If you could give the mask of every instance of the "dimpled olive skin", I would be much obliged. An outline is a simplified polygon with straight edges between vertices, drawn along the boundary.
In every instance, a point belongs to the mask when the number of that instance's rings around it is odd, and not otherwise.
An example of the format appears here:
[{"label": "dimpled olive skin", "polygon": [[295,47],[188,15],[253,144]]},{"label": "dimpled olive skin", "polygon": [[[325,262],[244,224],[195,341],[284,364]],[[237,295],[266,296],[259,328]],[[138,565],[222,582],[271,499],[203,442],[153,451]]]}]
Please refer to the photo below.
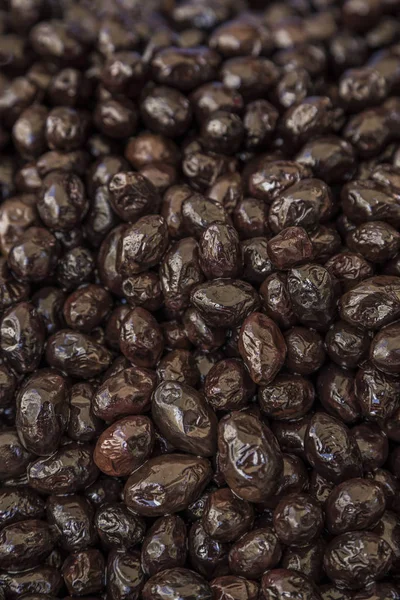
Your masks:
[{"label": "dimpled olive skin", "polygon": [[213,456],[216,450],[217,420],[213,411],[207,404],[201,394],[189,386],[178,382],[167,381],[160,384],[156,389],[152,398],[152,417],[157,427],[166,438],[177,450],[204,457]]},{"label": "dimpled olive skin", "polygon": [[123,369],[107,378],[97,390],[93,399],[93,411],[96,416],[106,421],[114,421],[117,417],[127,415],[135,415],[148,410],[150,403],[150,398],[156,384],[156,374],[148,369],[134,368]]},{"label": "dimpled olive skin", "polygon": [[165,600],[172,595],[186,600],[212,600],[212,595],[211,588],[205,579],[195,572],[186,568],[176,567],[177,568],[167,569],[154,575],[147,581],[143,590],[143,600]]},{"label": "dimpled olive skin", "polygon": [[90,503],[88,500],[77,495],[71,495],[62,497],[52,496],[48,499],[46,512],[49,523],[61,533],[60,545],[65,550],[72,552],[81,550],[93,545],[97,540],[96,532],[93,521],[94,512]]},{"label": "dimpled olive skin", "polygon": [[390,547],[383,539],[374,533],[366,531],[345,533],[334,538],[325,551],[324,560],[324,568],[329,578],[340,587],[357,590],[384,576],[391,566],[392,554]]},{"label": "dimpled olive skin", "polygon": [[261,411],[271,418],[278,420],[291,420],[300,418],[307,414],[314,402],[315,392],[311,382],[304,378],[298,375],[283,374],[277,376],[268,386],[259,386],[258,399]]},{"label": "dimpled olive skin", "polygon": [[107,369],[111,361],[111,353],[102,345],[97,342],[91,337],[85,334],[71,330],[65,329],[59,331],[48,339],[46,351],[46,358],[49,365],[62,371],[73,377],[88,379],[97,375]]},{"label": "dimpled olive skin", "polygon": [[37,493],[27,487],[17,488],[10,487],[1,489],[0,498],[0,524],[1,528],[12,523],[29,519],[39,519],[43,517],[45,513],[45,502]]},{"label": "dimpled olive skin", "polygon": [[163,570],[178,567],[183,567],[186,561],[186,536],[187,538],[186,525],[179,516],[171,515],[170,516],[160,517],[152,526],[147,533],[142,545],[141,558],[143,568],[146,574],[150,577]]},{"label": "dimpled olive skin", "polygon": [[382,515],[386,507],[385,497],[381,486],[371,481],[360,479],[350,479],[340,484],[333,489],[328,498],[326,504],[326,521],[329,531],[333,534],[338,535],[351,531],[369,529]]},{"label": "dimpled olive skin", "polygon": [[35,307],[31,304],[26,302],[21,302],[8,309],[2,316],[0,327],[0,345],[3,355],[16,370],[21,373],[33,372],[39,365],[44,347],[45,333],[43,322]]},{"label": "dimpled olive skin", "polygon": [[290,546],[303,546],[316,540],[319,536],[323,527],[323,515],[319,503],[307,494],[287,494],[278,504],[274,512],[273,522],[275,530],[281,542]]},{"label": "dimpled olive skin", "polygon": [[12,427],[1,429],[0,436],[0,448],[3,458],[0,470],[0,480],[15,477],[23,476],[27,467],[33,458],[33,455],[24,448],[19,438],[16,428]]},{"label": "dimpled olive skin", "polygon": [[145,516],[161,516],[167,512],[174,513],[184,509],[199,496],[211,478],[212,473],[210,464],[206,459],[180,454],[170,454],[152,458],[133,473],[125,485],[124,496],[125,504],[139,514]]},{"label": "dimpled olive skin", "polygon": [[268,385],[282,367],[285,359],[287,347],[283,337],[278,327],[272,320],[261,313],[253,312],[244,322],[240,330],[239,343],[239,351],[250,373],[251,377],[255,384]]},{"label": "dimpled olive skin", "polygon": [[0,600],[400,600],[400,0],[95,0],[0,0]]},{"label": "dimpled olive skin", "polygon": [[26,380],[24,386],[20,389],[17,400],[16,426],[22,443],[30,452],[40,456],[48,456],[57,449],[68,422],[69,414],[67,382],[62,376],[48,369],[38,371]]},{"label": "dimpled olive skin", "polygon": [[164,341],[161,330],[154,316],[143,308],[139,307],[129,312],[124,319],[121,325],[120,334],[120,348],[122,352],[130,362],[140,367],[149,368],[154,367],[158,362],[162,354],[164,345]]},{"label": "dimpled olive skin", "polygon": [[361,455],[356,443],[347,427],[337,419],[321,412],[315,413],[310,422],[305,437],[305,450],[307,459],[314,468],[323,476],[338,483],[346,479],[361,476],[362,472],[361,459]]},{"label": "dimpled olive skin", "polygon": [[269,528],[263,528],[261,529],[255,529],[241,537],[232,547],[229,553],[229,563],[231,570],[234,574],[252,579],[260,577],[267,569],[276,567],[280,560],[282,551],[280,543],[275,533]]},{"label": "dimpled olive skin", "polygon": [[[223,474],[231,490],[245,500],[253,502],[261,502],[276,491],[283,468],[282,456],[275,437],[269,428],[264,425],[257,417],[247,413],[232,412],[221,419],[219,425],[218,445],[220,465]],[[241,459],[246,450],[246,460]]]},{"label": "dimpled olive skin", "polygon": [[199,250],[197,241],[193,237],[188,237],[176,242],[166,254],[161,264],[160,271],[160,280],[166,306],[171,310],[178,311],[188,306],[190,299],[190,292],[193,287],[204,280],[204,277],[200,267],[199,256]]},{"label": "dimpled olive skin", "polygon": [[123,232],[117,248],[116,266],[118,273],[124,276],[134,275],[146,270],[151,267],[156,266],[160,261],[168,245],[168,232],[166,223],[164,219],[157,215],[148,215],[140,218],[133,224],[126,227]]},{"label": "dimpled olive skin", "polygon": [[251,527],[253,520],[253,510],[251,504],[238,498],[229,489],[225,488],[211,493],[208,497],[206,501],[202,518],[202,522],[206,533],[216,540],[222,542],[231,542],[237,539]]},{"label": "dimpled olive skin", "polygon": [[109,573],[107,583],[107,595],[113,598],[124,598],[128,593],[131,598],[138,598],[143,588],[145,580],[143,571],[140,562],[140,558],[138,552],[129,552],[122,550],[114,550],[109,553],[107,563],[107,573]]},{"label": "dimpled olive skin", "polygon": [[355,393],[355,381],[352,372],[342,369],[332,363],[324,366],[321,370],[317,380],[317,388],[321,403],[328,413],[338,418],[346,424],[351,424],[355,422],[360,418],[361,410],[358,400]]},{"label": "dimpled olive skin", "polygon": [[124,221],[129,222],[134,222],[149,209],[156,210],[161,201],[153,184],[140,174],[129,171],[117,173],[112,177],[108,184],[111,205],[116,214]]},{"label": "dimpled olive skin", "polygon": [[400,278],[398,277],[381,275],[362,281],[341,297],[340,303],[340,313],[342,318],[352,325],[370,329],[379,329],[383,326],[397,319],[400,314]]},{"label": "dimpled olive skin", "polygon": [[199,310],[207,324],[211,326],[228,327],[238,326],[250,312],[251,313],[259,307],[259,299],[258,295],[252,286],[245,282],[239,280],[223,279],[217,279],[196,286],[191,292],[190,297],[192,304]]},{"label": "dimpled olive skin", "polygon": [[98,476],[99,472],[93,461],[93,450],[91,446],[87,445],[70,444],[62,447],[55,453],[48,457],[36,460],[29,465],[28,474],[28,480],[31,487],[41,493],[47,494],[56,493],[61,494],[69,492],[73,493],[83,489],[95,481]]},{"label": "dimpled olive skin", "polygon": [[17,571],[21,571],[39,564],[49,555],[54,546],[55,541],[52,533],[47,523],[43,521],[35,519],[31,519],[6,526],[0,533],[0,565],[2,569],[8,569]]},{"label": "dimpled olive skin", "polygon": [[374,338],[370,347],[370,358],[375,367],[389,374],[393,374],[395,375],[400,373],[399,345],[400,327],[398,324],[394,324],[384,327]]},{"label": "dimpled olive skin", "polygon": [[254,581],[248,580],[242,577],[228,575],[215,578],[210,583],[213,595],[217,600],[228,600],[228,598],[234,600],[257,600],[259,592],[259,585]]},{"label": "dimpled olive skin", "polygon": [[152,422],[147,417],[140,415],[130,416],[115,422],[102,433],[97,441],[93,456],[94,461],[100,470],[107,475],[114,476],[128,476],[134,469],[138,467],[150,456],[154,442],[154,432]]},{"label": "dimpled olive skin", "polygon": [[261,587],[265,600],[283,600],[287,598],[294,598],[296,597],[300,600],[319,600],[320,596],[316,587],[312,581],[304,575],[293,570],[279,568],[269,571],[263,575],[261,582]]},{"label": "dimpled olive skin", "polygon": [[244,408],[254,394],[256,388],[245,367],[243,362],[239,359],[232,358],[221,361],[211,368],[205,379],[204,390],[205,398],[214,410],[234,410]]},{"label": "dimpled olive skin", "polygon": [[103,547],[113,549],[129,549],[142,541],[145,529],[145,525],[142,519],[131,512],[124,504],[115,502],[107,501],[101,504],[96,513],[94,521],[97,532]]},{"label": "dimpled olive skin", "polygon": [[319,330],[329,326],[334,317],[335,305],[335,301],[334,282],[328,270],[316,264],[309,264],[293,268],[289,271],[287,283],[289,293],[292,303],[294,313],[303,325]]}]

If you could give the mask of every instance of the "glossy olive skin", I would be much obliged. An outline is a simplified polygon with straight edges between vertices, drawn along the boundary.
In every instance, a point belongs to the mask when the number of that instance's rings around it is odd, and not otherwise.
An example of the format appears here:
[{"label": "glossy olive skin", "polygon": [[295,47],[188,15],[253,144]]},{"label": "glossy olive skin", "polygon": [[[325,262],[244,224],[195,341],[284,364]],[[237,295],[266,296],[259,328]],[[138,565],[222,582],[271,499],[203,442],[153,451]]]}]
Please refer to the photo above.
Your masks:
[{"label": "glossy olive skin", "polygon": [[150,397],[156,385],[156,374],[151,370],[133,367],[127,368],[122,368],[120,371],[107,378],[97,390],[94,396],[92,404],[92,409],[95,416],[107,421],[113,421],[118,417],[126,415],[136,415],[146,411],[150,406]]},{"label": "glossy olive skin", "polygon": [[3,573],[0,577],[1,583],[7,598],[13,599],[24,596],[32,600],[46,598],[56,597],[60,591],[63,583],[60,572],[55,567],[44,565],[19,573]]},{"label": "glossy olive skin", "polygon": [[375,181],[368,179],[364,181],[357,180],[347,183],[342,189],[341,196],[343,204],[343,213],[356,224],[361,224],[370,221],[382,221],[397,226],[399,222],[400,216],[399,208],[394,195],[390,189],[386,189]]},{"label": "glossy olive skin", "polygon": [[141,465],[151,454],[154,442],[154,429],[152,423],[149,418],[141,415],[133,415],[117,421],[103,431],[97,441],[94,451],[93,457],[94,461],[100,470],[107,475],[120,477],[129,475],[134,470]]},{"label": "glossy olive skin", "polygon": [[90,549],[79,552],[70,554],[64,562],[62,568],[62,572],[65,584],[67,589],[70,594],[75,594],[82,595],[101,592],[104,586],[104,558],[100,551],[96,549]]},{"label": "glossy olive skin", "polygon": [[157,366],[157,373],[159,381],[166,381],[170,380],[185,384],[195,388],[199,382],[200,374],[191,352],[185,349],[176,349],[166,354]]},{"label": "glossy olive skin", "polygon": [[101,323],[111,310],[112,302],[111,296],[105,289],[100,286],[92,284],[74,291],[66,300],[63,309],[65,321],[68,327],[84,332],[89,333],[97,326]]},{"label": "glossy olive skin", "polygon": [[62,308],[64,304],[65,298],[63,291],[55,287],[44,287],[33,295],[32,301],[43,321],[48,335],[54,334],[56,330],[61,328],[63,324],[62,312]]},{"label": "glossy olive skin", "polygon": [[241,274],[242,266],[242,258],[238,235],[235,229],[229,225],[215,223],[209,226],[202,234],[199,243],[199,260],[200,266],[203,272],[208,279],[221,278],[233,278]]},{"label": "glossy olive skin", "polygon": [[310,381],[298,375],[287,374],[278,375],[269,385],[259,387],[258,396],[259,405],[262,412],[272,419],[281,420],[296,420],[306,415],[313,405],[315,397],[314,387]]},{"label": "glossy olive skin", "polygon": [[367,332],[363,330],[352,326],[344,321],[339,321],[334,323],[326,335],[325,340],[326,351],[331,359],[340,366],[346,368],[355,368],[367,354],[369,347],[370,338]]},{"label": "glossy olive skin", "polygon": [[161,260],[168,245],[168,232],[166,223],[164,219],[157,215],[146,215],[137,220],[134,224],[128,225],[123,232],[117,249],[116,264],[118,273],[124,276],[134,275],[158,264]]},{"label": "glossy olive skin", "polygon": [[63,549],[69,552],[79,551],[95,544],[97,540],[97,536],[93,521],[94,515],[94,511],[89,501],[77,495],[71,495],[63,497],[51,496],[47,499],[46,513],[49,524],[54,527],[59,532],[60,537],[58,542]]},{"label": "glossy olive skin", "polygon": [[333,489],[328,498],[326,504],[326,523],[329,530],[332,534],[337,535],[347,532],[371,528],[379,519],[382,515],[385,509],[386,503],[384,494],[381,486],[377,483],[359,478],[348,480],[340,484]]},{"label": "glossy olive skin", "polygon": [[4,428],[0,431],[0,449],[3,459],[0,468],[0,479],[5,479],[9,477],[16,477],[24,475],[25,472],[28,465],[33,458],[33,456],[22,444],[19,438],[16,428],[12,427]]},{"label": "glossy olive skin", "polygon": [[198,243],[193,237],[187,237],[175,243],[166,254],[161,264],[160,271],[160,279],[166,307],[173,311],[179,311],[189,305],[189,298],[191,289],[197,284],[205,279],[200,267]]},{"label": "glossy olive skin", "polygon": [[369,470],[382,467],[385,463],[389,454],[389,442],[386,434],[380,428],[377,424],[365,422],[354,427],[351,431],[352,435],[356,442],[361,454],[362,463],[364,471],[371,471]]},{"label": "glossy olive skin", "polygon": [[11,272],[4,257],[0,258],[0,306],[3,310],[10,307],[13,304],[23,300],[27,299],[29,291],[29,284],[17,281]]},{"label": "glossy olive skin", "polygon": [[318,540],[306,546],[300,547],[296,547],[292,546],[285,551],[282,561],[282,566],[283,568],[299,572],[308,577],[315,583],[319,583],[323,575],[323,556],[326,545],[326,543],[322,536]]},{"label": "glossy olive skin", "polygon": [[353,252],[341,252],[330,257],[325,266],[331,273],[333,277],[339,281],[344,292],[354,287],[357,283],[370,277],[374,274],[374,270],[373,265],[362,256]]},{"label": "glossy olive skin", "polygon": [[[397,319],[400,314],[400,277],[382,275],[373,277],[359,283],[341,297],[340,302],[340,313],[342,318],[352,325],[370,329],[379,329],[383,326]],[[384,311],[376,311],[377,304],[384,306]]]},{"label": "glossy olive skin", "polygon": [[28,472],[28,480],[31,487],[41,493],[47,494],[56,493],[73,493],[83,489],[95,481],[99,473],[93,461],[92,455],[93,449],[87,445],[70,444],[62,447],[55,453],[49,457],[37,460],[29,465]]},{"label": "glossy olive skin", "polygon": [[2,569],[17,571],[21,571],[40,564],[51,552],[55,543],[55,539],[47,523],[43,521],[35,519],[28,520],[8,525],[1,530],[0,535],[0,565]]},{"label": "glossy olive skin", "polygon": [[324,521],[322,511],[319,503],[307,494],[288,494],[282,498],[275,509],[273,518],[274,528],[281,542],[289,546],[303,546],[316,540],[319,536],[322,530]]},{"label": "glossy olive skin", "polygon": [[397,375],[400,371],[400,363],[398,357],[398,340],[400,333],[400,329],[398,324],[392,324],[382,329],[373,339],[370,348],[370,358],[375,367],[387,373]]},{"label": "glossy olive skin", "polygon": [[214,410],[237,410],[245,407],[255,392],[256,388],[245,367],[243,362],[239,359],[232,358],[223,360],[219,362],[210,370],[205,379],[204,390],[205,397],[207,401]]},{"label": "glossy olive skin", "polygon": [[374,421],[378,421],[389,418],[393,415],[398,406],[398,399],[399,381],[390,374],[387,374],[376,368],[371,363],[365,362],[356,373],[354,391],[364,417]]},{"label": "glossy olive skin", "polygon": [[270,318],[259,312],[253,312],[244,322],[241,328],[239,339],[239,351],[250,373],[251,377],[255,384],[268,385],[282,367],[286,356],[286,344],[282,335],[278,327]]},{"label": "glossy olive skin", "polygon": [[311,419],[305,437],[305,450],[308,462],[323,476],[337,483],[346,479],[361,476],[362,472],[361,455],[355,440],[346,426],[337,419],[321,412],[317,412]]},{"label": "glossy olive skin", "polygon": [[149,460],[132,474],[125,485],[124,496],[125,504],[139,514],[145,516],[163,516],[166,512],[173,513],[182,510],[199,497],[201,493],[211,478],[211,467],[207,459],[180,454],[167,454]]},{"label": "glossy olive skin", "polygon": [[289,272],[287,282],[289,294],[292,302],[294,313],[301,322],[303,324],[318,330],[326,328],[333,320],[335,309],[335,293],[333,280],[328,270],[318,264],[309,264],[291,269]]},{"label": "glossy olive skin", "polygon": [[141,216],[151,207],[154,210],[160,203],[160,197],[151,182],[141,175],[130,171],[126,172],[122,171],[113,175],[108,184],[111,205],[116,214],[124,221],[129,222],[134,222]]},{"label": "glossy olive skin", "polygon": [[106,502],[101,504],[95,515],[94,523],[101,543],[104,548],[129,549],[143,540],[145,525],[142,519],[131,512],[124,504],[115,502]]},{"label": "glossy olive skin", "polygon": [[195,572],[186,568],[176,567],[177,568],[167,569],[154,575],[147,581],[143,589],[143,600],[165,600],[171,596],[171,594],[182,600],[212,600],[212,595],[211,588],[205,579]]},{"label": "glossy olive skin", "polygon": [[339,588],[332,584],[326,584],[319,587],[320,595],[323,600],[351,600],[352,596],[351,592],[346,591],[341,588]]},{"label": "glossy olive skin", "polygon": [[324,558],[324,568],[329,578],[341,587],[349,589],[359,589],[378,579],[382,578],[391,566],[392,554],[390,547],[381,537],[371,532],[351,532],[343,534],[334,538],[327,547]]},{"label": "glossy olive skin", "polygon": [[[264,425],[255,415],[237,412],[232,412],[221,419],[219,425],[218,444],[220,467],[229,487],[242,499],[254,502],[261,502],[276,491],[283,468],[283,462],[281,453],[275,437],[269,428]],[[243,462],[242,458],[245,448],[247,460]]]},{"label": "glossy olive skin", "polygon": [[232,547],[229,553],[229,565],[232,572],[237,575],[252,579],[259,578],[268,568],[273,568],[279,563],[281,556],[281,545],[276,535],[272,529],[266,528],[255,529],[241,537]]},{"label": "glossy olive skin", "polygon": [[217,349],[222,346],[225,340],[225,330],[218,327],[212,327],[206,323],[202,314],[197,309],[190,307],[185,312],[183,316],[183,324],[185,328],[186,334],[191,343],[197,348],[206,352],[209,352]]},{"label": "glossy olive skin", "polygon": [[69,401],[69,407],[70,411],[67,431],[68,437],[77,442],[89,442],[96,438],[102,428],[102,424],[99,418],[94,415],[92,405],[95,391],[94,386],[89,383],[77,383],[70,388]]},{"label": "glossy olive skin", "polygon": [[398,591],[395,585],[393,585],[390,583],[379,583],[374,585],[371,589],[362,590],[358,592],[354,595],[355,600],[397,600],[398,596]]},{"label": "glossy olive skin", "polygon": [[257,600],[259,592],[259,585],[254,581],[249,580],[242,577],[231,575],[226,575],[215,578],[210,583],[213,594],[216,600]]},{"label": "glossy olive skin", "polygon": [[217,541],[226,543],[235,541],[251,527],[253,520],[253,510],[251,504],[237,498],[228,488],[224,488],[211,493],[207,498],[202,518],[203,526],[207,534]]},{"label": "glossy olive skin", "polygon": [[172,515],[159,518],[147,532],[143,542],[141,553],[141,561],[144,572],[150,577],[163,570],[178,567],[183,567],[186,561],[187,547],[187,535],[186,526],[183,520],[179,516]]},{"label": "glossy olive skin", "polygon": [[44,280],[53,273],[56,265],[59,252],[59,245],[54,235],[44,228],[38,227],[31,227],[23,232],[16,243],[12,246],[8,255],[8,264],[17,277],[23,281],[31,281],[36,282]]},{"label": "glossy olive skin", "polygon": [[20,302],[3,313],[0,325],[0,347],[4,357],[6,357],[12,367],[16,369],[19,373],[24,373],[33,372],[39,365],[43,352],[45,337],[45,331],[42,319],[33,305],[27,302]]},{"label": "glossy olive skin", "polygon": [[331,362],[325,366],[320,370],[317,381],[317,388],[321,403],[327,412],[347,424],[351,424],[359,420],[361,413],[360,406],[355,393],[354,378],[352,372],[341,368]]},{"label": "glossy olive skin", "polygon": [[178,450],[201,456],[212,456],[216,451],[217,420],[213,411],[206,403],[201,394],[189,386],[178,382],[170,381],[165,381],[156,388],[152,400],[152,417],[157,427],[170,443]]},{"label": "glossy olive skin", "polygon": [[280,270],[284,270],[289,269],[293,266],[306,262],[313,258],[314,252],[311,241],[306,231],[303,227],[286,227],[281,231],[268,242],[268,254],[274,267]]},{"label": "glossy olive skin", "polygon": [[310,174],[309,170],[291,161],[287,161],[271,160],[267,158],[264,162],[262,159],[255,169],[249,176],[248,187],[251,196],[270,204],[280,195],[284,193],[286,189],[297,183],[302,179]]},{"label": "glossy olive skin", "polygon": [[16,426],[21,441],[28,451],[40,456],[46,456],[51,454],[58,448],[62,435],[66,429],[69,417],[68,394],[67,381],[59,374],[48,369],[43,369],[38,371],[26,380],[18,393],[17,402]]},{"label": "glossy olive skin", "polygon": [[259,298],[254,288],[249,284],[240,280],[222,279],[217,279],[196,286],[192,291],[190,295],[191,302],[197,309],[203,317],[206,323],[211,326],[224,327],[233,327],[242,323],[246,316],[259,308]]},{"label": "glossy olive skin", "polygon": [[[225,208],[220,202],[207,198],[199,193],[192,193],[183,202],[181,211],[184,230],[188,234],[193,236],[199,238],[208,226],[215,222],[229,223],[229,216]],[[194,161],[197,157],[197,154],[189,154],[187,161],[191,159]],[[202,189],[203,185],[200,183],[196,185],[195,182],[191,182],[193,187]],[[200,163],[199,168],[201,164],[200,158],[212,160],[211,158],[201,154],[199,158]],[[209,186],[213,181],[209,182],[208,179],[205,185]]]},{"label": "glossy olive skin", "polygon": [[41,218],[48,228],[66,231],[73,229],[84,217],[88,209],[88,201],[85,194],[85,190],[81,179],[76,175],[72,173],[65,173],[58,171],[53,171],[44,177],[42,191],[38,203],[38,211]]},{"label": "glossy olive skin", "polygon": [[107,595],[112,598],[123,600],[128,594],[130,598],[135,599],[139,598],[145,581],[143,571],[140,562],[140,557],[138,552],[128,552],[124,550],[114,550],[109,553],[107,563],[107,571],[108,575],[107,582]]},{"label": "glossy olive skin", "polygon": [[320,596],[314,583],[304,575],[292,570],[278,568],[280,569],[274,569],[268,572],[262,577],[261,586],[263,594],[266,600],[283,600],[286,598],[296,597],[300,600],[319,600]]},{"label": "glossy olive skin", "polygon": [[223,575],[229,573],[228,562],[228,555],[229,545],[214,539],[208,535],[203,526],[202,522],[198,520],[190,527],[188,538],[188,553],[191,565],[199,574],[209,580],[219,575]]},{"label": "glossy olive skin", "polygon": [[130,311],[126,316],[121,325],[120,334],[120,348],[122,352],[130,362],[140,367],[151,368],[155,366],[161,357],[164,345],[164,341],[161,330],[154,316],[143,308],[139,307]]},{"label": "glossy olive skin", "polygon": [[73,377],[78,378],[89,379],[101,373],[110,366],[111,358],[111,353],[103,346],[87,335],[73,330],[64,329],[59,331],[50,337],[47,343],[46,352],[46,359],[49,365],[62,371]]},{"label": "glossy olive skin", "polygon": [[285,365],[290,371],[304,375],[309,375],[319,369],[325,361],[325,351],[322,337],[319,333],[311,329],[305,327],[295,326],[285,332],[284,334],[287,350]]},{"label": "glossy olive skin", "polygon": [[29,519],[39,519],[43,517],[45,512],[45,502],[37,493],[27,487],[15,488],[9,487],[1,489],[0,498],[0,526],[1,528],[12,523]]}]

